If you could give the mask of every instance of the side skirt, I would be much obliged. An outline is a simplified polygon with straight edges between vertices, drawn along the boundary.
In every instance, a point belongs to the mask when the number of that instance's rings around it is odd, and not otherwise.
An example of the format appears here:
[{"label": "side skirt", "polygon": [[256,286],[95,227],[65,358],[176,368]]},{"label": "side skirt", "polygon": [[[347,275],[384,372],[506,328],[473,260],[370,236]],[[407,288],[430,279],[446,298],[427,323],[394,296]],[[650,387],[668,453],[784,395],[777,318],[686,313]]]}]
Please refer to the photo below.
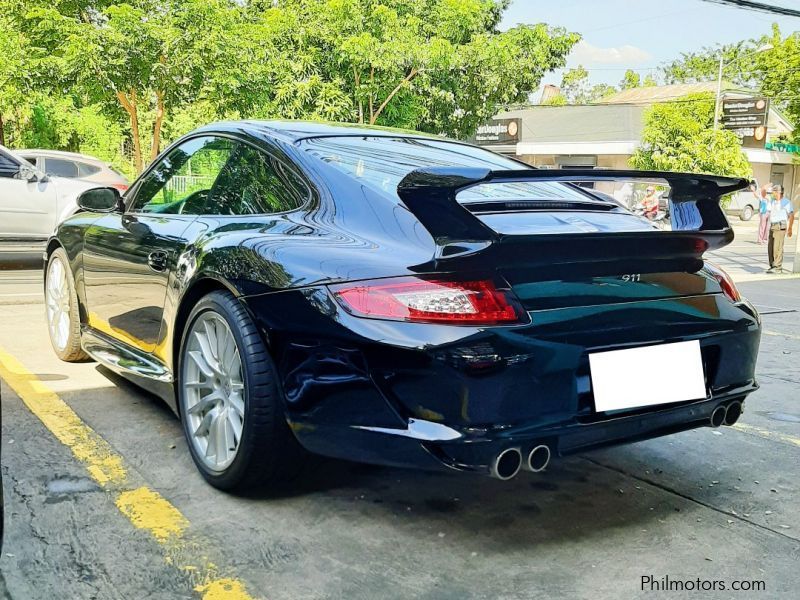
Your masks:
[{"label": "side skirt", "polygon": [[84,350],[94,359],[115,373],[123,377],[138,386],[162,398],[177,415],[177,405],[174,389],[172,372],[162,363],[151,356],[141,352],[105,334],[87,326],[83,326],[81,332],[81,344]]}]

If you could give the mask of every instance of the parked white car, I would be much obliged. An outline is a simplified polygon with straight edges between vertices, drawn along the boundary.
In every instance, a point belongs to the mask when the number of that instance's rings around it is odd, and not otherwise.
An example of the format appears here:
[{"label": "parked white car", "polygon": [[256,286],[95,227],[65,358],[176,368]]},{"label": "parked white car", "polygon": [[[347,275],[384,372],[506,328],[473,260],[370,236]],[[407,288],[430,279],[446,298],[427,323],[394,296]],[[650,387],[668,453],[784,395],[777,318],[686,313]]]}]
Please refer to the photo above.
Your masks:
[{"label": "parked white car", "polygon": [[122,193],[128,189],[129,183],[126,177],[117,171],[110,165],[95,157],[83,154],[55,150],[37,149],[15,150],[16,155],[23,158],[48,175],[93,182],[97,185],[114,187]]},{"label": "parked white car", "polygon": [[59,223],[77,211],[77,196],[85,190],[101,186],[99,183],[59,177],[49,176],[19,156],[0,145],[0,241],[44,241],[52,234]]},{"label": "parked white car", "polygon": [[725,209],[726,214],[738,216],[743,221],[749,221],[753,216],[758,214],[759,201],[752,191],[748,189],[733,194],[729,203]]}]

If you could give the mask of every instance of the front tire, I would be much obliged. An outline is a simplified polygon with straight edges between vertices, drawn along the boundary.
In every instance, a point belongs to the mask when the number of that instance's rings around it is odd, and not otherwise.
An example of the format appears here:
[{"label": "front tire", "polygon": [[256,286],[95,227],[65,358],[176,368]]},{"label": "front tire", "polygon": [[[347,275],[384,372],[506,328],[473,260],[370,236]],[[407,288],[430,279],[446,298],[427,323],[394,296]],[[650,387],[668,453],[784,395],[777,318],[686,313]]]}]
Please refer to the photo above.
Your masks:
[{"label": "front tire", "polygon": [[67,362],[79,362],[87,360],[88,356],[81,347],[80,330],[80,321],[77,296],[67,254],[62,248],[57,248],[48,259],[45,282],[45,308],[49,334],[52,347],[59,358]]},{"label": "front tire", "polygon": [[753,217],[754,211],[753,207],[747,204],[742,210],[739,218],[743,221],[749,221]]},{"label": "front tire", "polygon": [[243,306],[229,292],[212,292],[200,300],[189,316],[182,340],[179,361],[178,397],[181,419],[193,460],[203,476],[212,486],[224,490],[242,490],[263,487],[293,477],[301,467],[304,453],[286,423],[275,368],[262,337]]}]

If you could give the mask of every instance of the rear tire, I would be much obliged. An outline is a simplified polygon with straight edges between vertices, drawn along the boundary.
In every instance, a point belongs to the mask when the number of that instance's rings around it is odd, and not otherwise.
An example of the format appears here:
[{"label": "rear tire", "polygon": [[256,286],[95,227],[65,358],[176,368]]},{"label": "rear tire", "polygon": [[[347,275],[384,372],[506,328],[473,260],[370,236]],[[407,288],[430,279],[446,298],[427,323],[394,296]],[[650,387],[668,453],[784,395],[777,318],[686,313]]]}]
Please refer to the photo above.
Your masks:
[{"label": "rear tire", "polygon": [[739,218],[743,221],[749,221],[753,217],[754,211],[753,207],[747,204],[742,210]]},{"label": "rear tire", "polygon": [[238,491],[269,486],[292,478],[301,470],[305,454],[287,424],[276,369],[259,332],[245,309],[229,292],[216,291],[202,298],[192,310],[183,333],[179,358],[178,400],[182,424],[193,459],[202,476],[213,486],[221,490]]},{"label": "rear tire", "polygon": [[63,248],[58,248],[49,256],[46,269],[45,288],[45,310],[51,344],[57,356],[62,360],[68,362],[79,362],[86,361],[89,357],[83,350],[81,346],[80,318],[77,295],[71,270],[69,266],[69,259]]}]

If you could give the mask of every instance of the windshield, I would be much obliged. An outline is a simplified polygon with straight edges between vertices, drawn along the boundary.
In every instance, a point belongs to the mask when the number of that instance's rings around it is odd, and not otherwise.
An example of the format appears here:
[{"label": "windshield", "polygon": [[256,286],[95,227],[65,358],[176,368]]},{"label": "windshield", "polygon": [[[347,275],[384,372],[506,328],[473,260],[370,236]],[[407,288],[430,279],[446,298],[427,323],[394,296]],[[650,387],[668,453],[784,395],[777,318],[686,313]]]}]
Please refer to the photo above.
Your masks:
[{"label": "windshield", "polygon": [[[401,179],[413,170],[423,167],[450,166],[490,168],[496,170],[505,170],[526,168],[520,163],[498,154],[476,147],[442,140],[400,137],[366,137],[345,136],[307,139],[303,144],[307,151],[370,186],[394,194]],[[461,202],[518,200],[525,199],[587,199],[581,192],[567,185],[550,182],[517,182],[478,185],[459,193],[457,199]]]}]

